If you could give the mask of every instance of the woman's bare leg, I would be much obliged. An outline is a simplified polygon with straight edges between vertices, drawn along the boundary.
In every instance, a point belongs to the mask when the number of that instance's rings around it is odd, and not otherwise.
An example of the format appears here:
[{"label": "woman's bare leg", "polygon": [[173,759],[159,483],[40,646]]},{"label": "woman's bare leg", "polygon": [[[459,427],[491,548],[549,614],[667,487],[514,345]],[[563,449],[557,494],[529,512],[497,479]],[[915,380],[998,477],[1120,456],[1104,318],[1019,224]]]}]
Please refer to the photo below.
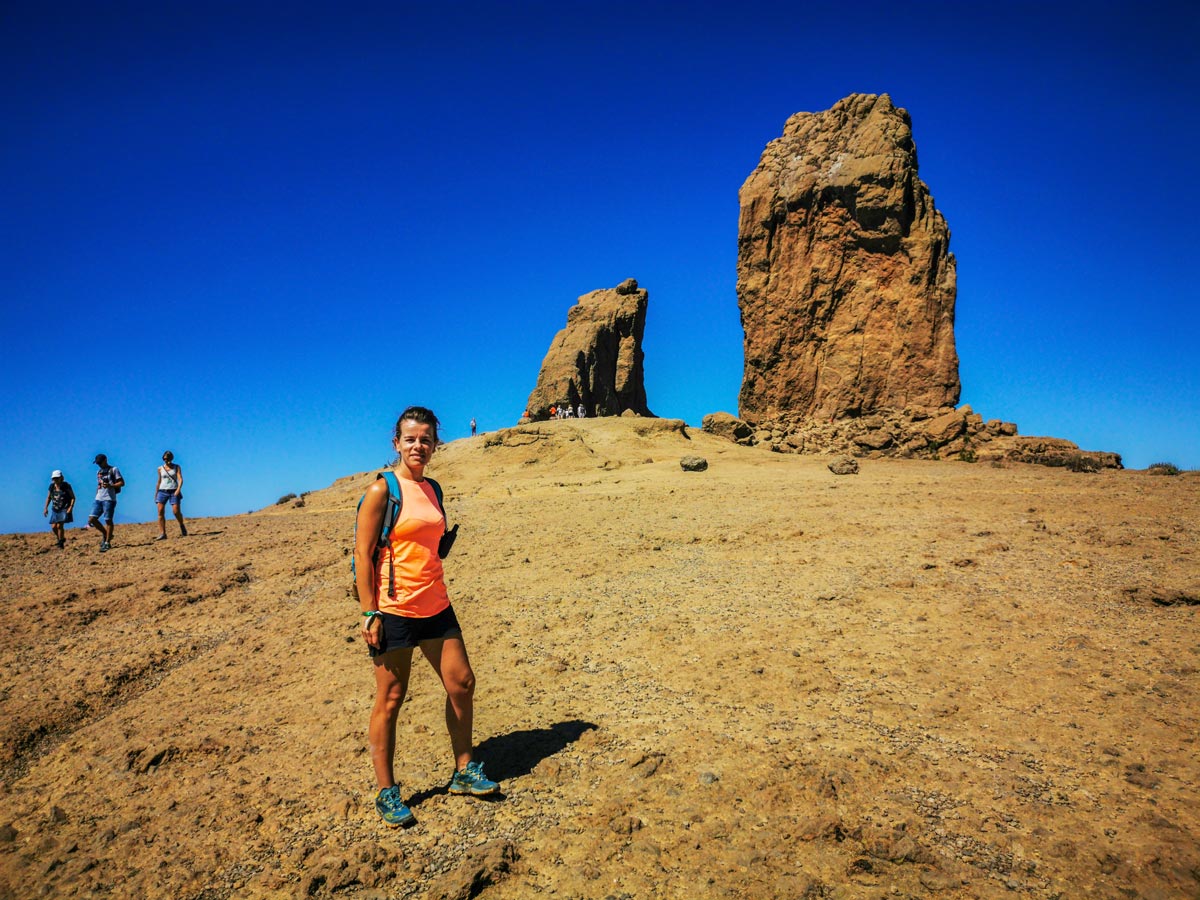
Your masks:
[{"label": "woman's bare leg", "polygon": [[400,708],[406,694],[411,667],[412,648],[401,648],[375,658],[374,663],[376,694],[369,725],[369,749],[378,785],[380,789],[394,786],[394,758],[396,742],[395,731]]},{"label": "woman's bare leg", "polygon": [[473,694],[475,686],[475,680],[462,637],[456,637],[422,643],[421,650],[438,675],[446,691],[445,718],[457,770],[461,770],[473,759]]}]

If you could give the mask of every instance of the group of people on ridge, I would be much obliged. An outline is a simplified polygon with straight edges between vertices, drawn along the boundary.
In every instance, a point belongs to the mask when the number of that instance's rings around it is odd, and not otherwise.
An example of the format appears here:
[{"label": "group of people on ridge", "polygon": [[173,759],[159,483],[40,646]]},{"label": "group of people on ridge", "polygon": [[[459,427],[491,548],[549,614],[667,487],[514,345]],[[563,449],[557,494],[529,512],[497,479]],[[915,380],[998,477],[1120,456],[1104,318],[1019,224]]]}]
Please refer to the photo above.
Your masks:
[{"label": "group of people on ridge", "polygon": [[549,409],[549,414],[550,418],[564,419],[565,418],[586,418],[586,409],[582,403],[578,404],[577,408],[573,408],[568,402],[564,404],[552,405]]},{"label": "group of people on ridge", "polygon": [[[87,525],[101,533],[100,552],[106,552],[110,549],[114,531],[114,518],[118,495],[125,486],[125,480],[118,467],[109,463],[105,453],[95,455],[93,464],[97,466],[97,490]],[[173,453],[169,450],[162,455],[162,465],[158,467],[155,491],[155,500],[160,534],[155,540],[166,540],[165,506],[171,505],[182,536],[188,535],[181,509],[183,476],[181,467],[174,462]],[[66,525],[74,521],[73,511],[76,500],[75,492],[61,470],[56,469],[52,473],[43,512],[48,519],[58,548],[64,548],[66,541]]]}]

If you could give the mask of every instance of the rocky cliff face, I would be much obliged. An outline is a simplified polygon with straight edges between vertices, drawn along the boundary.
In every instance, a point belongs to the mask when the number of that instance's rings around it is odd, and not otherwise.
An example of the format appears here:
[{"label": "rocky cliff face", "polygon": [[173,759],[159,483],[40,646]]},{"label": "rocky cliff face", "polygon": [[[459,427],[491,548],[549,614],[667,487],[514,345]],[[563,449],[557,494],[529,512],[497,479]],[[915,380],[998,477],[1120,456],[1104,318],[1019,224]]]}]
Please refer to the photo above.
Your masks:
[{"label": "rocky cliff face", "polygon": [[644,384],[642,343],[648,300],[648,292],[638,287],[636,280],[630,278],[614,288],[599,290],[581,296],[568,313],[566,327],[556,335],[544,359],[536,385],[529,398],[526,408],[531,419],[546,419],[551,406],[567,402],[573,407],[583,404],[589,416],[619,415],[626,412],[649,416]]},{"label": "rocky cliff face", "polygon": [[1020,436],[1014,423],[984,419],[968,406],[956,407],[961,392],[953,328],[957,273],[947,225],[919,176],[910,117],[885,95],[851,95],[824,112],[793,114],[741,188],[738,258],[738,297],[744,333],[744,374],[739,402],[741,419],[720,412],[705,418],[704,429],[740,443],[789,452],[1029,462],[1091,470],[1122,466],[1118,453],[1081,450],[1068,440]]},{"label": "rocky cliff face", "polygon": [[822,113],[798,113],[787,120],[782,137],[771,142],[741,189],[738,258],[738,296],[744,333],[745,367],[740,399],[741,417],[753,423],[792,414],[827,421],[889,409],[954,407],[961,392],[953,330],[956,289],[955,259],[948,251],[950,231],[918,174],[910,117],[885,95],[852,95]]}]

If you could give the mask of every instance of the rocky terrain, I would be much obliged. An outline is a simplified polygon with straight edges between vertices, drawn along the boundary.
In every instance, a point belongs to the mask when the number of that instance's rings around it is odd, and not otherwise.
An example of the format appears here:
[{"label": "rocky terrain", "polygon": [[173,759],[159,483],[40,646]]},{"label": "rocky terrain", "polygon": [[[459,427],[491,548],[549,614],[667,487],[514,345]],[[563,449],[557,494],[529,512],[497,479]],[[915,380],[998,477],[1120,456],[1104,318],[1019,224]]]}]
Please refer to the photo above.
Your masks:
[{"label": "rocky terrain", "polygon": [[[442,692],[427,669],[415,669],[410,700],[401,714],[398,771],[419,824],[391,832],[376,819],[364,733],[373,685],[346,588],[353,507],[372,474],[351,475],[293,505],[192,523],[193,536],[154,544],[155,525],[118,526],[114,549],[105,555],[78,529],[61,552],[46,534],[0,536],[0,897],[133,897],[608,898],[1186,898],[1200,893],[1200,622],[1200,476],[919,460],[861,459],[859,475],[834,476],[821,455],[771,454],[663,420],[615,418],[538,423],[448,444],[433,461],[461,534],[446,567],[479,680],[476,725],[479,754],[505,793],[492,803],[447,795],[450,755],[441,720]],[[682,471],[683,456],[706,459],[705,471]]]},{"label": "rocky terrain", "polygon": [[1016,423],[985,419],[967,404],[956,409],[936,410],[909,408],[903,411],[883,410],[864,416],[830,420],[817,420],[798,415],[777,416],[755,425],[723,412],[704,416],[703,429],[746,446],[762,446],[775,452],[794,453],[846,454],[869,458],[889,457],[956,460],[970,462],[1017,462],[1066,467],[1082,471],[1123,467],[1119,453],[1083,450],[1066,439],[1018,435]]},{"label": "rocky terrain", "polygon": [[626,412],[649,417],[644,380],[642,345],[649,294],[632,277],[614,288],[593,291],[580,297],[568,311],[566,326],[556,334],[544,359],[535,387],[528,398],[526,409],[530,420],[546,420],[549,416],[549,409],[565,402],[573,409],[583,404],[588,416],[615,416]]}]

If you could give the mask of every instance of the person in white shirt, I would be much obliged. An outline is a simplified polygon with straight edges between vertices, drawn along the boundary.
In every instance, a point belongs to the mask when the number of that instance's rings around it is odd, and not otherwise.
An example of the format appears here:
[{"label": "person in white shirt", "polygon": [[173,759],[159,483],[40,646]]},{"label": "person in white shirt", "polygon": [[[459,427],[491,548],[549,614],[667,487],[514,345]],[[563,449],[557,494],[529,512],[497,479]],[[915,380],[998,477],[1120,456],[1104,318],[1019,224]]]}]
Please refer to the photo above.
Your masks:
[{"label": "person in white shirt", "polygon": [[168,450],[162,455],[163,465],[158,468],[155,496],[160,534],[155,540],[160,541],[166,539],[165,507],[167,503],[172,504],[174,515],[180,527],[181,537],[188,534],[181,511],[182,489],[183,477],[181,467],[174,462],[172,451]]}]

